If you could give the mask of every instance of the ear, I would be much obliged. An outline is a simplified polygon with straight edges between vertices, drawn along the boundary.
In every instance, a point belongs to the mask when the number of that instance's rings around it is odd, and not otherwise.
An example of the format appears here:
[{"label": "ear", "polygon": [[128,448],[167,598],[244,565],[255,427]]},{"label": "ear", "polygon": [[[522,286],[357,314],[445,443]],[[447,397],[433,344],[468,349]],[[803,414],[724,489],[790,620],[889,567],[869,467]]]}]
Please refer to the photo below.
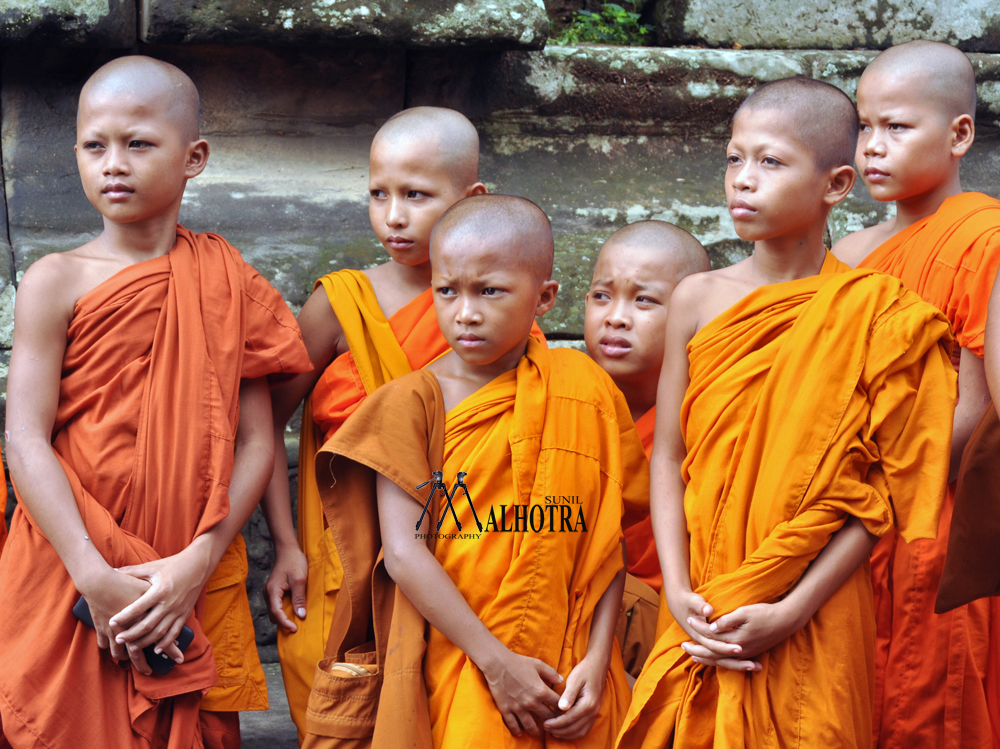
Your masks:
[{"label": "ear", "polygon": [[210,149],[207,140],[200,139],[191,143],[188,147],[185,168],[185,177],[189,179],[198,176],[206,167]]},{"label": "ear", "polygon": [[962,114],[954,119],[951,123],[949,128],[951,136],[951,152],[954,158],[962,158],[968,151],[974,141],[975,133],[975,127],[973,119],[969,114]]},{"label": "ear", "polygon": [[542,316],[551,310],[556,300],[559,287],[558,281],[547,280],[541,283],[538,288],[538,301],[536,305],[535,317]]},{"label": "ear", "polygon": [[847,197],[853,188],[857,178],[857,174],[854,168],[849,165],[844,165],[831,169],[828,173],[828,180],[826,189],[823,200],[827,205],[832,206],[837,204]]},{"label": "ear", "polygon": [[477,195],[487,194],[488,190],[482,182],[476,182],[465,190],[462,197],[465,198]]}]

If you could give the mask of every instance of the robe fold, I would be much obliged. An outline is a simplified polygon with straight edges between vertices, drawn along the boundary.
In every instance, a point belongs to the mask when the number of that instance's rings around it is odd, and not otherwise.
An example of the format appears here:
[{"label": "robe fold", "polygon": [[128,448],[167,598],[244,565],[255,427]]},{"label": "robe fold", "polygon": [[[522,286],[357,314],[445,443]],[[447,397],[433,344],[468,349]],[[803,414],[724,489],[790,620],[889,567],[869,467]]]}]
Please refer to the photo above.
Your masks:
[{"label": "robe fold", "polygon": [[[662,586],[662,576],[653,535],[651,520],[648,516],[634,525],[625,529],[624,534],[626,543],[628,572],[649,586],[658,594]],[[635,425],[647,458],[651,455],[654,432],[656,411],[655,406],[641,416]]]},{"label": "robe fold", "polygon": [[0,489],[0,508],[4,508],[0,515],[0,555],[2,555],[3,550],[7,535],[7,532],[5,516],[8,494],[7,496],[6,478],[3,476],[3,485]]},{"label": "robe fold", "polygon": [[[874,732],[877,745],[885,749],[914,746],[1000,748],[1000,685],[988,677],[990,659],[1000,658],[1000,599],[983,599],[941,615],[934,614],[935,601],[947,551],[954,500],[954,485],[948,490],[936,539],[904,544],[894,533],[881,542],[871,557],[877,619],[877,660]],[[979,193],[964,193],[947,199],[936,213],[908,227],[879,246],[858,265],[892,275],[946,315],[953,327],[956,344],[982,358],[988,302],[1000,260],[1000,201]]]},{"label": "robe fold", "polygon": [[[681,408],[681,428],[687,453],[682,467],[692,586],[721,616],[745,605],[776,601],[790,590],[850,514],[861,519],[870,532],[883,536],[896,526],[907,540],[935,535],[946,481],[955,374],[942,341],[949,340],[948,323],[938,311],[885,275],[853,271],[828,254],[820,275],[757,289],[701,329],[689,342],[690,382]],[[798,632],[757,658],[764,670],[750,674],[696,665],[680,646],[689,638],[663,605],[659,613],[666,626],[635,686],[630,709],[618,741],[620,747],[870,747],[874,624],[868,567],[863,564]]]},{"label": "robe fold", "polygon": [[[308,558],[309,570],[305,620],[296,620],[286,597],[285,613],[297,623],[298,632],[291,634],[278,629],[278,649],[290,710],[301,740],[304,734],[306,708],[317,663],[324,655],[338,594],[343,580],[343,568],[330,531],[326,526],[313,466],[318,448],[329,439],[369,394],[386,382],[423,367],[450,350],[438,326],[431,289],[422,293],[387,319],[381,309],[369,277],[359,270],[340,270],[318,279],[313,290],[322,286],[342,328],[350,350],[335,359],[321,375],[304,407],[300,434],[297,531],[300,547]],[[537,337],[543,338],[536,324],[533,329]]]},{"label": "robe fold", "polygon": [[[281,296],[220,237],[177,228],[177,243],[167,255],[129,266],[85,294],[77,303],[69,325],[52,446],[66,474],[91,541],[112,567],[137,564],[175,554],[228,515],[228,486],[232,472],[241,380],[307,371],[310,364],[296,324]],[[183,662],[165,676],[144,676],[127,665],[117,665],[97,645],[95,632],[76,620],[71,611],[79,595],[58,556],[19,501],[0,568],[0,652],[0,720],[13,748],[42,745],[55,748],[158,747],[185,749],[202,746],[198,712],[203,696],[218,680],[213,650],[200,622],[201,604],[187,623],[196,633]]]},{"label": "robe fold", "polygon": [[[448,511],[439,538],[430,532],[432,551],[480,619],[510,650],[544,660],[565,677],[586,654],[595,606],[622,565],[622,514],[648,512],[648,467],[624,399],[604,372],[582,353],[564,349],[550,350],[533,338],[517,369],[494,380],[445,414],[437,378],[426,370],[412,373],[372,394],[320,452],[316,465],[327,518],[344,561],[345,588],[310,703],[306,747],[356,746],[395,747],[534,747],[562,745],[558,741],[512,736],[505,727],[483,676],[465,654],[424,621],[384,572],[374,486],[376,471],[396,483],[422,505],[428,489],[415,487],[440,469],[449,488],[463,471],[472,504],[459,489],[452,500],[462,532]],[[592,731],[578,746],[611,746],[630,695],[618,651],[614,647],[599,717]],[[372,677],[338,677],[330,672],[334,661],[366,662]],[[422,522],[422,532],[433,531],[446,503],[442,498]],[[361,692],[369,707],[358,712]],[[478,532],[472,506],[485,530]]]}]

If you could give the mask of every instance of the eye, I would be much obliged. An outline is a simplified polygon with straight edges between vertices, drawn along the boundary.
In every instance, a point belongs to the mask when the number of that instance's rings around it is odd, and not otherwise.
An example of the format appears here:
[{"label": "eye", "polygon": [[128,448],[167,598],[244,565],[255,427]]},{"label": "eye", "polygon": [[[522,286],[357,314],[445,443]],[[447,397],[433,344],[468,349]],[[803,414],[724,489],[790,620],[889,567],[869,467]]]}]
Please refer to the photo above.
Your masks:
[{"label": "eye", "polygon": [[385,191],[379,189],[370,190],[370,195],[372,199],[379,200],[385,199],[386,195]]},{"label": "eye", "polygon": [[740,157],[734,154],[729,154],[727,157],[727,163],[731,166],[738,165],[742,160]]},{"label": "eye", "polygon": [[781,162],[775,158],[770,156],[766,156],[762,158],[761,163],[767,166],[780,166]]},{"label": "eye", "polygon": [[440,296],[446,297],[455,295],[454,288],[445,286],[441,286],[436,289],[436,293]]},{"label": "eye", "polygon": [[483,289],[483,295],[489,297],[498,295],[501,290],[494,287],[487,287]]},{"label": "eye", "polygon": [[647,296],[636,296],[636,302],[640,304],[647,305],[660,305],[659,301],[651,297]]},{"label": "eye", "polygon": [[102,149],[104,147],[101,143],[93,141],[88,141],[83,144],[84,151],[85,150],[93,151]]},{"label": "eye", "polygon": [[146,141],[140,140],[132,140],[129,144],[129,149],[143,149],[148,148],[152,146],[152,144]]},{"label": "eye", "polygon": [[867,133],[871,131],[871,126],[867,124],[862,123],[860,126],[860,132]]},{"label": "eye", "polygon": [[907,126],[901,123],[890,123],[887,127],[888,132],[900,132],[908,128]]},{"label": "eye", "polygon": [[407,191],[407,199],[419,199],[427,196],[426,193],[419,191],[413,190]]},{"label": "eye", "polygon": [[610,301],[610,296],[607,292],[603,291],[595,291],[591,293],[591,299],[595,301]]}]

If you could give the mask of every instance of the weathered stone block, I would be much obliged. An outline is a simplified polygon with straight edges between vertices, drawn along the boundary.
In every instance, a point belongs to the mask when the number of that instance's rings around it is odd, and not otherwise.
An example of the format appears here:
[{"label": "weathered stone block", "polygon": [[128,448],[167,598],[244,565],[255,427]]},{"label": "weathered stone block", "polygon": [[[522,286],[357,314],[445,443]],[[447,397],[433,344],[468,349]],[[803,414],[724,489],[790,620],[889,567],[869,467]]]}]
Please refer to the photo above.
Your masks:
[{"label": "weathered stone block", "polygon": [[915,39],[929,39],[956,45],[965,50],[984,52],[1000,52],[1000,6],[993,0],[834,0],[828,2],[805,2],[794,0],[657,0],[653,14],[660,44],[699,43],[715,47],[730,47],[737,44],[747,48],[798,49],[843,49],[858,48],[879,49]]},{"label": "weathered stone block", "polygon": [[134,43],[136,35],[136,0],[0,0],[0,44],[19,43],[77,45],[112,48],[128,47]]},{"label": "weathered stone block", "polygon": [[141,36],[144,41],[168,43],[287,44],[321,44],[355,42],[418,47],[468,46],[503,48],[542,48],[548,35],[548,17],[542,0],[371,0],[367,2],[342,0],[142,0],[141,5]]}]

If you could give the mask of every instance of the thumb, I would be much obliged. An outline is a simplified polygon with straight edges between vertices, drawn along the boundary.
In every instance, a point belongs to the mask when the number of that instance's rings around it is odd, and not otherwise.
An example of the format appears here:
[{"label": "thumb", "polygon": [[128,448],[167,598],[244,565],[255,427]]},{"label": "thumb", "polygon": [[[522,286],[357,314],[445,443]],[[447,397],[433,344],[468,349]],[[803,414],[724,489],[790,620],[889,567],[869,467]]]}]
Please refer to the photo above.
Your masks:
[{"label": "thumb", "polygon": [[290,583],[290,591],[293,610],[299,619],[305,619],[307,614],[306,599],[306,583],[302,580],[292,580]]},{"label": "thumb", "polygon": [[116,572],[130,575],[139,579],[149,580],[154,571],[146,564],[139,564],[120,567],[115,569]]},{"label": "thumb", "polygon": [[566,711],[575,703],[584,682],[577,669],[574,669],[570,674],[567,680],[565,689],[559,700],[558,706],[561,710]]},{"label": "thumb", "polygon": [[711,631],[717,633],[723,633],[735,629],[745,623],[745,618],[742,607],[720,617],[710,624]]}]

